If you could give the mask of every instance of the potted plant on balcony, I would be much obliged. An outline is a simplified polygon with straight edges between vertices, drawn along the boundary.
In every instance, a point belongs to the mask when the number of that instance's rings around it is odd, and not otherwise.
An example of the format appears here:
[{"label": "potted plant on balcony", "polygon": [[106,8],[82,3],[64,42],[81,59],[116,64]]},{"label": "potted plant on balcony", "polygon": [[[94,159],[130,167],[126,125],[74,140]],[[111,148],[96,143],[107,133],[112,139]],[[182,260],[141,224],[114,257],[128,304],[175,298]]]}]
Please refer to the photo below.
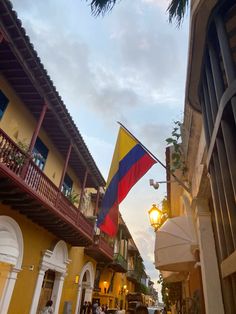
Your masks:
[{"label": "potted plant on balcony", "polygon": [[78,204],[79,202],[78,198],[79,196],[78,192],[77,194],[73,189],[71,192],[66,195],[67,199],[74,205]]},{"label": "potted plant on balcony", "polygon": [[28,149],[28,145],[21,141],[18,141],[17,144],[20,149],[17,148],[12,145],[9,141],[7,146],[6,144],[3,148],[2,147],[0,152],[2,156],[1,161],[5,164],[10,168],[16,168],[18,169],[22,167],[27,157]]}]

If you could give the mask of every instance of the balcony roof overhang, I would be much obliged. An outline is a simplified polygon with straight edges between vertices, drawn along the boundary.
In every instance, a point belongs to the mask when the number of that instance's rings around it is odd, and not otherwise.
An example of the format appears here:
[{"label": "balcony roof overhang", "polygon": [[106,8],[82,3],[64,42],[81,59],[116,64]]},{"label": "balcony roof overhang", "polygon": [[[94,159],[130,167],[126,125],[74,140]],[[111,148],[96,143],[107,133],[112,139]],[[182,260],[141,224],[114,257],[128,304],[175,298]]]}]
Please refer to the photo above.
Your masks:
[{"label": "balcony roof overhang", "polygon": [[3,40],[0,43],[0,72],[7,80],[16,93],[37,121],[45,103],[49,106],[42,126],[52,141],[65,159],[70,142],[72,141],[72,152],[69,164],[75,171],[82,183],[87,169],[88,175],[86,187],[92,187],[105,186],[105,181],[95,163],[79,131],[54,85],[29,39],[21,22],[17,17],[16,12],[12,9],[12,5],[10,1],[6,0],[0,2],[0,37],[3,36]]},{"label": "balcony roof overhang", "polygon": [[188,272],[177,272],[165,271],[161,271],[162,276],[164,280],[166,283],[179,282],[186,280],[188,276]]},{"label": "balcony roof overhang", "polygon": [[155,249],[155,265],[157,269],[177,272],[182,271],[187,271],[192,268],[196,261],[193,250],[193,248],[196,248],[197,243],[193,224],[190,218],[183,216],[168,219],[160,229],[156,232]]},{"label": "balcony roof overhang", "polygon": [[[14,210],[16,210],[31,220],[55,235],[57,237],[75,246],[81,246],[83,247],[92,244],[93,240],[94,230],[93,224],[76,208],[69,201],[58,189],[57,187],[48,181],[46,185],[42,184],[45,179],[42,174],[38,171],[37,179],[32,187],[30,179],[28,180],[22,178],[20,173],[12,171],[6,161],[2,163],[3,154],[0,154],[0,202],[11,207]],[[34,173],[29,169],[32,169],[32,164],[28,168],[27,166],[26,178],[28,173]]]}]

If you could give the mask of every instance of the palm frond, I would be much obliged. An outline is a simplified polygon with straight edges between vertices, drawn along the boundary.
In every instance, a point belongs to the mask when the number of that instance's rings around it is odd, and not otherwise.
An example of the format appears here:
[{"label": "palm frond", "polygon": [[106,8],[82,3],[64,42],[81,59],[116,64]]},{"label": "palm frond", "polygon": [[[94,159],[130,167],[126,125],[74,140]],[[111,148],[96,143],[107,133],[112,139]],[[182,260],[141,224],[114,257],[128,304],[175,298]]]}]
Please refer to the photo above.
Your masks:
[{"label": "palm frond", "polygon": [[169,15],[169,22],[172,23],[174,19],[175,20],[178,27],[180,26],[182,22],[188,6],[189,2],[189,0],[172,0],[167,9],[167,11]]},{"label": "palm frond", "polygon": [[99,15],[103,15],[108,12],[112,10],[116,2],[116,0],[90,0],[90,5],[91,9],[93,15],[97,16]]}]

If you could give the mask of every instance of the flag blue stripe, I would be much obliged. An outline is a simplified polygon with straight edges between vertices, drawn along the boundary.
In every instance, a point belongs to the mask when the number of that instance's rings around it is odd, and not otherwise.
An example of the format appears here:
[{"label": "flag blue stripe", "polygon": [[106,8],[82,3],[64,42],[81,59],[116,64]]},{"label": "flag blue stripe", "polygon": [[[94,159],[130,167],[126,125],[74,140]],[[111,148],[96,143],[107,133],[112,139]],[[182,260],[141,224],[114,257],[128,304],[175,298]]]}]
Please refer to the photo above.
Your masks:
[{"label": "flag blue stripe", "polygon": [[115,203],[115,202],[119,203],[118,197],[117,192],[118,194],[118,186],[119,182],[126,174],[134,164],[146,154],[146,151],[142,148],[140,144],[137,144],[128,152],[124,158],[120,161],[118,170],[111,180],[109,185],[106,190],[105,194],[102,201],[101,210],[99,214],[97,223],[98,227],[102,224],[105,218],[109,211]]}]

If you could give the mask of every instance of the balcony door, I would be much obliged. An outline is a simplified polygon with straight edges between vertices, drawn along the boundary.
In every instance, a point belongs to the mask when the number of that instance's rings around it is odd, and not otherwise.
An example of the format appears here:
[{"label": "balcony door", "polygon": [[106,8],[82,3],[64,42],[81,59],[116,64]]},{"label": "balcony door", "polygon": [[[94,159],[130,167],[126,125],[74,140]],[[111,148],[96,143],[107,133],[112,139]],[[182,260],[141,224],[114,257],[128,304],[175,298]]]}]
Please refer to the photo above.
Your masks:
[{"label": "balcony door", "polygon": [[62,190],[61,190],[63,194],[67,197],[70,196],[71,192],[72,193],[73,182],[71,178],[70,178],[68,174],[65,174],[64,182],[63,182],[62,186]]},{"label": "balcony door", "polygon": [[42,142],[40,138],[37,138],[33,151],[33,160],[38,167],[43,171],[43,170],[45,166],[46,160],[48,155],[48,151],[49,151],[45,144]]}]

